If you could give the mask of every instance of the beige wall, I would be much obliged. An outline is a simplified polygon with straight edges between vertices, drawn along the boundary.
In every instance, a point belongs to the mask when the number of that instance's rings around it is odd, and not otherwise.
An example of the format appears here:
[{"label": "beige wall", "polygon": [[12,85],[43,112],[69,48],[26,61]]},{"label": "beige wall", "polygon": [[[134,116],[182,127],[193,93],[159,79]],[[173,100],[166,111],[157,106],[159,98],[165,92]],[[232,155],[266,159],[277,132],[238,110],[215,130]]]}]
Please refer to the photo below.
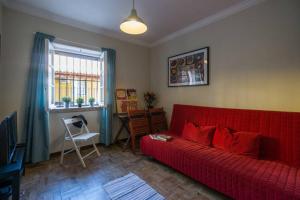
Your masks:
[{"label": "beige wall", "polygon": [[2,25],[3,13],[2,15],[3,11],[3,7],[1,1],[0,4],[0,33],[2,33]]},{"label": "beige wall", "polygon": [[[170,116],[173,103],[224,107],[292,111],[300,111],[300,55],[300,28],[299,24],[300,18],[300,0],[269,0],[265,2],[240,13],[209,25],[203,28],[179,37],[156,47],[149,49],[74,28],[27,15],[8,9],[3,9],[2,61],[0,75],[0,87],[1,91],[0,106],[0,118],[13,110],[19,110],[21,120],[23,103],[33,37],[33,32],[40,31],[52,34],[63,39],[93,46],[114,48],[117,52],[117,87],[137,88],[139,99],[143,99],[141,94],[150,88],[159,96],[159,105],[164,106]],[[210,86],[167,88],[167,57],[188,51],[206,46],[210,46]],[[71,116],[75,113],[63,114],[52,113],[50,117],[51,133],[51,152],[57,151],[63,131],[59,119],[64,116]],[[97,112],[84,113],[88,119],[91,130],[97,130],[99,126]],[[117,129],[117,121],[113,126]],[[150,62],[150,70],[148,66]]]},{"label": "beige wall", "polygon": [[[169,115],[171,114],[172,105],[175,103],[222,107],[241,108],[286,111],[300,111],[300,58],[299,54],[300,50],[300,1],[296,0],[270,0],[237,14],[209,25],[203,28],[179,37],[161,45],[151,49],[150,63],[151,77],[151,88],[159,97],[159,104],[165,107]],[[167,88],[167,57],[200,48],[210,46],[210,84],[206,86]]]},{"label": "beige wall", "polygon": [[[0,104],[2,117],[13,110],[19,110],[19,122],[22,123],[22,108],[25,95],[25,89],[30,60],[31,51],[33,40],[33,32],[39,31],[54,35],[59,38],[91,46],[112,48],[117,51],[116,70],[116,81],[117,87],[136,88],[138,92],[139,99],[142,99],[142,94],[149,89],[149,49],[147,48],[121,41],[97,34],[85,31],[39,18],[35,17],[5,8],[3,11],[3,38],[2,42],[3,52],[3,69],[1,72],[1,96],[2,104]],[[58,150],[58,142],[63,134],[63,130],[58,118],[64,116],[70,116],[75,113],[65,115],[52,113],[50,117],[51,135],[51,152]],[[89,121],[90,128],[97,132],[99,125],[98,112],[87,112],[86,115]]]}]

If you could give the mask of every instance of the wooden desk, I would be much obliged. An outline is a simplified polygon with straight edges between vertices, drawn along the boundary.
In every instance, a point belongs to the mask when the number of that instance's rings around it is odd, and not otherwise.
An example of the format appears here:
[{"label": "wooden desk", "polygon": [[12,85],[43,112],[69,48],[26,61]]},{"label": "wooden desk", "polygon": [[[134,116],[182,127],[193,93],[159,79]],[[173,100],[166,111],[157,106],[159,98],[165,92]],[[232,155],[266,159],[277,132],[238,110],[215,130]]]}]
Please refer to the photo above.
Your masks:
[{"label": "wooden desk", "polygon": [[[152,109],[149,111],[147,110],[145,111],[148,119],[149,125],[149,130],[150,128],[149,134],[159,132],[163,130],[167,130],[168,129],[164,111],[163,108],[155,108],[157,109]],[[119,141],[119,138],[123,130],[125,129],[125,131],[128,136],[128,137],[124,145],[122,146],[124,151],[127,147],[128,147],[132,137],[129,128],[129,118],[127,113],[123,113],[125,114],[117,114],[117,116],[121,123],[121,125],[118,131],[114,140],[113,139],[113,143],[115,143]],[[163,116],[161,117],[156,117],[160,115],[163,114]]]}]

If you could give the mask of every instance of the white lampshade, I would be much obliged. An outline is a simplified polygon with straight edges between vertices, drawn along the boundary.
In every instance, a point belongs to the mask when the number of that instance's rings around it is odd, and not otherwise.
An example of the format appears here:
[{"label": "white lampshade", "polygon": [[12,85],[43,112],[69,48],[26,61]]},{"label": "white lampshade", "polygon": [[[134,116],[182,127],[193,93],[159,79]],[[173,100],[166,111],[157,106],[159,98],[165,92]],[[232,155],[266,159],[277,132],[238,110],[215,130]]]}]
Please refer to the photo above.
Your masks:
[{"label": "white lampshade", "polygon": [[146,25],[141,18],[138,17],[137,12],[134,8],[133,10],[132,8],[131,13],[120,25],[120,30],[128,34],[132,34],[135,35],[144,33],[147,31],[147,27]]}]

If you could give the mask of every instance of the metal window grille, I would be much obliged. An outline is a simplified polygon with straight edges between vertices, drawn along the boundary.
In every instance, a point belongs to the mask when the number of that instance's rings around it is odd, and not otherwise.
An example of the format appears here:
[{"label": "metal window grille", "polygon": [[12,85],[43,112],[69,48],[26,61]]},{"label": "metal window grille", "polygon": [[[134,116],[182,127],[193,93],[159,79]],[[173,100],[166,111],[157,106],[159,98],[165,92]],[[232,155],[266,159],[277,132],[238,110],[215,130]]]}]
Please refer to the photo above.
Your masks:
[{"label": "metal window grille", "polygon": [[70,106],[76,106],[77,104],[76,100],[80,97],[83,98],[84,102],[83,105],[89,105],[89,98],[91,97],[95,98],[95,105],[102,105],[104,102],[104,59],[101,57],[97,57],[82,55],[76,53],[72,53],[59,51],[51,51],[49,54],[49,65],[48,72],[49,82],[48,80],[49,88],[49,103],[58,107],[63,107],[62,97],[69,97],[73,100],[70,102]]}]

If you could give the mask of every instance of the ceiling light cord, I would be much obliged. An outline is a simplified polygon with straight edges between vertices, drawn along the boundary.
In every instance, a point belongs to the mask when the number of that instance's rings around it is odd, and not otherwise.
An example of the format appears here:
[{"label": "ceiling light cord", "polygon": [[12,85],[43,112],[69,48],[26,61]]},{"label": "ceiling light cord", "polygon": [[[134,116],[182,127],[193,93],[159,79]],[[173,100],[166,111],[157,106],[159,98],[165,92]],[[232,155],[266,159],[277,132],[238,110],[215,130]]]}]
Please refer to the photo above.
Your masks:
[{"label": "ceiling light cord", "polygon": [[133,9],[135,9],[135,0],[133,0]]}]

